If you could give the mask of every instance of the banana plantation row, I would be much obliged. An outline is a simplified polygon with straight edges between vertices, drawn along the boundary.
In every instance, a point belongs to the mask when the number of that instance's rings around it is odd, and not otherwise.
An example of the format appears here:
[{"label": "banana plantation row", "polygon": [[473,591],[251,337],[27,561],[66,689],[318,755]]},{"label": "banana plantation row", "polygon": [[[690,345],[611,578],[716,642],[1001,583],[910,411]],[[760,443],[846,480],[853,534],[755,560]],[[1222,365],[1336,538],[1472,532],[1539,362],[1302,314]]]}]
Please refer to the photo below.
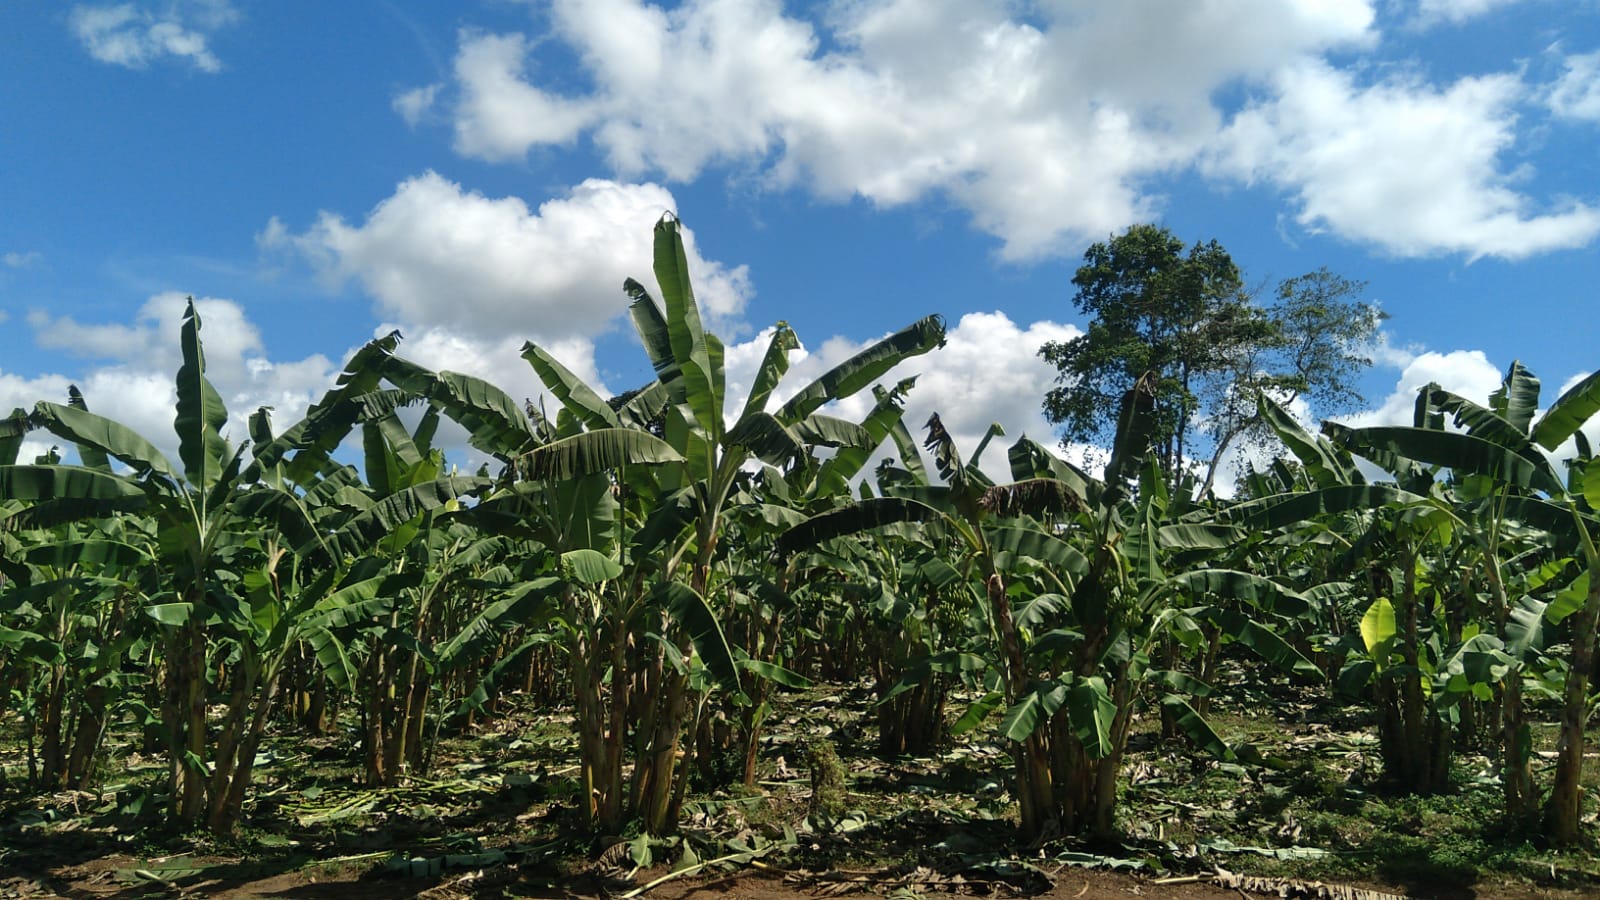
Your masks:
[{"label": "banana plantation row", "polygon": [[[655,834],[675,828],[692,770],[728,761],[752,784],[770,692],[819,680],[873,679],[881,755],[927,754],[953,734],[994,727],[1011,748],[1022,836],[1114,832],[1121,761],[1136,715],[1159,715],[1163,733],[1219,758],[1259,762],[1249,745],[1224,743],[1206,720],[1220,655],[1237,652],[1372,706],[1385,777],[1403,791],[1444,791],[1459,748],[1486,749],[1498,763],[1506,816],[1564,843],[1579,840],[1582,765],[1600,592],[1595,532],[1600,472],[1579,429],[1600,407],[1600,375],[1580,382],[1539,415],[1539,380],[1517,364],[1484,404],[1431,386],[1419,392],[1414,426],[1306,431],[1264,396],[1260,408],[1292,455],[1251,477],[1239,501],[1170,494],[1150,451],[1152,380],[1128,392],[1104,477],[1095,478],[1024,437],[1007,449],[1012,482],[995,485],[977,465],[998,428],[964,461],[936,415],[918,441],[901,417],[909,379],[888,389],[875,383],[898,364],[943,344],[940,318],[917,321],[796,391],[783,383],[795,335],[779,324],[742,407],[727,407],[722,343],[701,327],[675,219],[656,227],[655,269],[661,303],[630,280],[631,314],[657,377],[642,389],[604,399],[536,344],[523,352],[559,405],[551,416],[470,375],[429,371],[396,355],[397,334],[367,344],[301,422],[278,432],[260,409],[238,448],[221,437],[228,413],[206,378],[199,319],[191,305],[182,328],[174,463],[142,436],[92,411],[79,392],[0,422],[0,723],[26,730],[31,789],[79,788],[136,744],[167,759],[171,824],[229,832],[246,812],[258,749],[267,730],[358,721],[367,780],[383,785],[426,770],[438,734],[493,715],[498,695],[515,689],[574,712],[586,810],[597,833],[637,822]],[[458,422],[501,471],[455,474],[432,443],[442,418]],[[76,449],[78,464],[17,460],[23,436],[40,429]],[[1535,770],[1536,710],[1559,710],[1554,774]],[[870,389],[876,402],[861,422],[827,415],[828,403]],[[358,467],[335,453],[353,437],[364,454]],[[1557,466],[1547,453],[1572,441],[1577,459]]]}]

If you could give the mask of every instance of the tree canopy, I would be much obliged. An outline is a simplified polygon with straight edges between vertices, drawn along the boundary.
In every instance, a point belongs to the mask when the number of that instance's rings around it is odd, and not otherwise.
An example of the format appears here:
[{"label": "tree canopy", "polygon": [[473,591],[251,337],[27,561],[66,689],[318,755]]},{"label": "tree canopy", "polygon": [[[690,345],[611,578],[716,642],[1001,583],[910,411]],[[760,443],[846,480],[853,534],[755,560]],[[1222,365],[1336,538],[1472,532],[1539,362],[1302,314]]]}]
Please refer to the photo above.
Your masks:
[{"label": "tree canopy", "polygon": [[1064,443],[1086,442],[1109,447],[1117,425],[1118,399],[1146,372],[1155,373],[1157,401],[1152,447],[1171,487],[1191,468],[1184,461],[1209,453],[1203,489],[1210,487],[1225,451],[1241,440],[1272,440],[1256,413],[1255,394],[1266,389],[1284,404],[1301,396],[1314,401],[1323,415],[1362,401],[1355,381],[1371,361],[1361,350],[1371,339],[1382,313],[1360,297],[1366,286],[1322,269],[1280,282],[1271,306],[1261,306],[1229,252],[1215,239],[1188,247],[1166,227],[1136,224],[1121,234],[1090,246],[1073,278],[1075,309],[1089,318],[1085,333],[1071,340],[1047,342],[1038,353],[1058,369],[1057,385],[1044,397],[1044,412]]}]

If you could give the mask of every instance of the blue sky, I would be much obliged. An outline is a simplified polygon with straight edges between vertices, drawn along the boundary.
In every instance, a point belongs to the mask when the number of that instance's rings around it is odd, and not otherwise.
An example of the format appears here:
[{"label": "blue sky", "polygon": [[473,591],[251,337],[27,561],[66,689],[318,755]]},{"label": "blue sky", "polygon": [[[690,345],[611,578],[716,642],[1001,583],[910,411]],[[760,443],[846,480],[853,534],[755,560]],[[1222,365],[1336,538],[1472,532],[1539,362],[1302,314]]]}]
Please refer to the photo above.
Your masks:
[{"label": "blue sky", "polygon": [[285,426],[371,335],[398,326],[405,354],[434,367],[471,371],[530,398],[539,385],[516,351],[535,339],[605,389],[626,390],[649,376],[624,317],[623,276],[649,277],[649,226],[673,208],[692,232],[700,300],[729,344],[733,382],[757,363],[764,326],[787,319],[805,342],[796,381],[921,314],[941,312],[952,327],[949,347],[920,362],[911,421],[935,408],[969,445],[991,421],[1044,438],[1038,404],[1051,379],[1036,346],[1077,333],[1070,278],[1086,246],[1136,222],[1158,221],[1185,239],[1219,239],[1255,282],[1271,283],[1324,266],[1360,281],[1389,315],[1358,423],[1407,419],[1413,390],[1431,379],[1480,399],[1516,357],[1544,378],[1547,397],[1596,366],[1593,292],[1600,265],[1600,4],[1592,0],[1221,0],[1206,2],[852,0],[806,4],[764,0],[479,2],[168,0],[161,2],[3,4],[0,19],[0,408],[63,399],[68,382],[81,385],[91,403],[167,446],[182,297],[201,297],[210,370],[237,420],[265,403]]}]

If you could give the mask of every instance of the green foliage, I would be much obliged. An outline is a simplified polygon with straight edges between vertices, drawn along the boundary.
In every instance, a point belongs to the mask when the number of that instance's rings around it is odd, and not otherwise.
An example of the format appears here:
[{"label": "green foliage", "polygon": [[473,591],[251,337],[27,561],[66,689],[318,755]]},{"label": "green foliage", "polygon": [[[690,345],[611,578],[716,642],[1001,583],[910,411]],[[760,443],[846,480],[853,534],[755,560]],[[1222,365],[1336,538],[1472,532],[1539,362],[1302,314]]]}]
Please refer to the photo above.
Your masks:
[{"label": "green foliage", "polygon": [[[1043,409],[1066,443],[1086,442],[1108,447],[1115,441],[1118,402],[1145,373],[1151,373],[1156,404],[1150,422],[1155,450],[1172,489],[1187,459],[1203,449],[1212,455],[1203,487],[1210,487],[1223,452],[1238,438],[1268,444],[1274,433],[1255,406],[1257,393],[1267,391],[1285,403],[1303,395],[1325,413],[1337,412],[1361,401],[1355,382],[1372,360],[1362,353],[1382,316],[1376,308],[1357,299],[1366,287],[1322,269],[1280,282],[1274,303],[1262,307],[1248,293],[1240,269],[1226,250],[1214,240],[1187,248],[1166,228],[1139,224],[1105,242],[1091,245],[1073,279],[1075,309],[1089,319],[1085,333],[1071,340],[1046,343],[1038,353],[1058,370],[1057,385],[1047,393]],[[1202,449],[1194,434],[1198,420],[1211,445]]]},{"label": "green foliage", "polygon": [[[479,378],[429,370],[396,356],[397,334],[368,343],[302,421],[276,433],[266,409],[249,417],[250,447],[225,441],[226,408],[206,379],[199,318],[191,306],[180,333],[176,466],[145,438],[93,411],[80,391],[0,421],[0,706],[29,728],[32,788],[79,790],[107,760],[102,735],[144,728],[164,753],[171,824],[227,832],[246,814],[264,739],[282,727],[353,728],[367,781],[387,788],[437,775],[440,738],[495,717],[519,684],[526,703],[572,710],[576,743],[546,769],[579,773],[551,790],[595,833],[669,834],[682,824],[692,785],[756,780],[784,692],[866,682],[875,723],[836,734],[876,727],[878,756],[893,761],[998,742],[1016,768],[1010,796],[1025,834],[1117,834],[1138,728],[1191,747],[1186,766],[1266,781],[1315,765],[1230,726],[1216,706],[1237,702],[1240,659],[1273,688],[1347,700],[1378,734],[1351,743],[1375,751],[1389,783],[1439,791],[1461,785],[1454,755],[1492,747],[1510,821],[1547,794],[1552,839],[1577,840],[1600,580],[1594,537],[1600,473],[1586,450],[1564,471],[1543,454],[1578,433],[1600,396],[1586,380],[1539,416],[1539,380],[1517,363],[1483,404],[1430,385],[1419,392],[1414,427],[1304,429],[1284,408],[1298,394],[1324,405],[1349,401],[1372,311],[1352,301],[1359,287],[1322,271],[1283,283],[1276,307],[1256,308],[1227,252],[1143,226],[1092,250],[1077,277],[1080,309],[1096,318],[1081,345],[1057,347],[1083,433],[1110,441],[1100,479],[1023,437],[1008,448],[1012,482],[996,485],[976,460],[1002,431],[993,426],[969,460],[935,414],[919,444],[901,418],[910,383],[875,385],[895,365],[940,346],[943,321],[923,318],[792,392],[782,383],[799,337],[780,323],[742,403],[729,403],[723,346],[699,318],[677,220],[665,217],[655,230],[658,301],[635,281],[624,287],[655,380],[607,399],[534,344],[523,353],[559,408],[530,410]],[[1200,498],[1172,478],[1195,413],[1211,403],[1225,429],[1268,428],[1293,456],[1252,477],[1240,501]],[[821,829],[869,820],[847,810],[838,753],[816,741],[812,816]],[[504,462],[499,473],[455,474],[434,441],[445,418],[467,429],[472,446]],[[23,435],[45,429],[80,460],[15,464]],[[1306,853],[1242,834],[1205,851]],[[1557,746],[1554,784],[1534,784],[1534,747]],[[827,405],[871,387],[874,402],[858,422]],[[1330,807],[1367,782],[1352,773],[1349,790],[1299,774]],[[1561,706],[1560,739],[1531,717]],[[1392,477],[1368,484],[1357,456]],[[360,443],[353,463],[336,456],[349,437]],[[311,814],[354,819],[356,806]]]}]

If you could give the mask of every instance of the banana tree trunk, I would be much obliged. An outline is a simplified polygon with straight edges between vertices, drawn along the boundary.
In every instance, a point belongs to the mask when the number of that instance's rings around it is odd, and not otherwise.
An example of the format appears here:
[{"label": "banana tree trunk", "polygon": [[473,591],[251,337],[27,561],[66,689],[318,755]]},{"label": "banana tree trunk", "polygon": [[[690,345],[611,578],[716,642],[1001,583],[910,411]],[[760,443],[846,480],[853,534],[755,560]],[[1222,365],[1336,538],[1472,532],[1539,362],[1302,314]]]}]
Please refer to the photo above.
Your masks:
[{"label": "banana tree trunk", "polygon": [[[163,716],[167,726],[170,783],[172,787],[171,819],[175,827],[186,830],[200,824],[206,809],[206,775],[204,765],[206,745],[206,635],[197,615],[175,629],[170,639],[167,663],[167,687],[163,704]],[[198,596],[191,594],[190,599],[198,607]]]},{"label": "banana tree trunk", "polygon": [[234,777],[241,742],[245,740],[256,704],[255,697],[260,668],[253,654],[247,651],[233,671],[228,710],[217,742],[214,766],[209,780],[207,821],[209,828],[216,832],[222,819],[229,787]]},{"label": "banana tree trunk", "polygon": [[569,647],[570,678],[576,701],[576,724],[585,808],[591,828],[608,833],[620,824],[612,812],[613,801],[608,796],[607,773],[611,766],[611,746],[605,733],[605,718],[602,673],[596,664],[598,655],[595,640],[600,628],[583,611],[583,604],[576,589],[568,588],[563,597],[563,606],[573,629]]},{"label": "banana tree trunk", "polygon": [[[1222,627],[1208,622],[1204,627],[1207,638],[1206,648],[1204,652],[1199,673],[1199,680],[1208,685],[1214,685],[1220,656]],[[1195,710],[1202,718],[1210,714],[1212,698],[1209,694],[1195,698]]]},{"label": "banana tree trunk", "polygon": [[[655,708],[655,720],[641,757],[636,764],[640,788],[637,812],[642,817],[646,831],[652,834],[664,834],[676,826],[685,790],[678,786],[679,747],[688,710],[689,682],[687,674],[674,668],[663,668],[659,703]],[[717,529],[717,518],[713,512],[701,520],[697,528],[697,554],[691,571],[690,588],[702,596],[706,596]],[[685,634],[678,642],[679,655],[689,656],[692,645],[689,637]]]},{"label": "banana tree trunk", "polygon": [[[1042,734],[1037,731],[1022,741],[1013,744],[1012,751],[1016,772],[1021,834],[1024,840],[1033,841],[1045,837],[1057,816],[1053,814],[1055,792],[1052,785],[1052,773]],[[1027,672],[1019,638],[1001,576],[994,572],[986,581],[987,594],[1000,636],[1002,654],[1006,662],[1006,697],[1008,705],[1017,703],[1027,682]]]},{"label": "banana tree trunk", "polygon": [[1508,672],[1501,687],[1500,725],[1502,749],[1502,779],[1505,814],[1511,822],[1530,822],[1536,817],[1538,795],[1533,784],[1531,764],[1532,752],[1531,729],[1524,710],[1522,673],[1518,665]]},{"label": "banana tree trunk", "polygon": [[368,785],[383,785],[388,783],[388,772],[386,762],[384,718],[388,711],[383,692],[386,681],[383,675],[385,655],[380,648],[374,648],[365,667],[364,677],[365,689],[361,711],[366,778]]},{"label": "banana tree trunk", "polygon": [[1132,720],[1132,686],[1127,664],[1119,666],[1114,679],[1112,698],[1116,710],[1111,727],[1111,753],[1096,763],[1094,804],[1089,817],[1090,832],[1095,838],[1110,839],[1116,835],[1115,818],[1118,780]]},{"label": "banana tree trunk", "polygon": [[279,669],[274,669],[260,684],[259,695],[254,701],[249,724],[230,756],[231,775],[226,782],[215,785],[208,821],[208,829],[219,835],[232,834],[241,818],[243,803],[253,779],[253,769],[261,742],[275,704],[280,681]]},{"label": "banana tree trunk", "polygon": [[1396,614],[1399,621],[1398,641],[1404,669],[1402,676],[1382,680],[1379,689],[1380,718],[1379,723],[1380,752],[1386,779],[1402,791],[1418,794],[1442,794],[1449,786],[1449,767],[1453,746],[1449,725],[1440,717],[1423,689],[1420,664],[1421,644],[1421,604],[1416,594],[1414,557],[1406,557],[1402,589],[1396,600]]},{"label": "banana tree trunk", "polygon": [[[769,689],[766,679],[758,679],[747,689],[752,701],[740,711],[740,738],[742,745],[743,761],[741,782],[745,788],[755,788],[760,740],[770,707],[767,701]],[[775,648],[779,646],[780,630],[783,618],[780,613],[773,613],[768,619],[759,639],[750,641],[750,648]],[[786,585],[786,579],[780,579],[779,589],[783,590]],[[768,652],[769,662],[772,654]]]},{"label": "banana tree trunk", "polygon": [[[687,708],[688,677],[676,671],[667,671],[665,675],[666,684],[655,726],[648,745],[647,756],[638,763],[644,775],[639,812],[643,818],[646,831],[652,834],[664,834],[676,825],[676,811],[673,806],[678,749]],[[685,646],[679,649],[686,655],[689,648]]]},{"label": "banana tree trunk", "polygon": [[1583,792],[1581,782],[1586,723],[1588,716],[1588,688],[1593,672],[1597,621],[1600,617],[1600,565],[1591,564],[1589,588],[1584,607],[1573,617],[1571,658],[1563,698],[1555,780],[1545,811],[1546,832],[1552,841],[1565,845],[1577,844],[1580,836],[1580,818]]},{"label": "banana tree trunk", "polygon": [[70,789],[81,789],[88,779],[93,767],[93,763],[104,737],[106,721],[106,709],[110,699],[108,690],[102,685],[96,683],[87,690],[81,704],[81,711],[71,739],[71,751],[67,761],[66,786]]},{"label": "banana tree trunk", "polygon": [[[1501,767],[1504,811],[1508,820],[1514,823],[1529,823],[1535,818],[1538,797],[1533,784],[1531,762],[1532,754],[1531,733],[1523,703],[1523,675],[1520,661],[1512,666],[1499,686],[1499,727],[1501,747]],[[1487,554],[1486,569],[1493,599],[1496,634],[1505,634],[1511,605],[1502,580],[1498,557],[1492,553]]]},{"label": "banana tree trunk", "polygon": [[51,668],[44,693],[42,721],[40,725],[40,753],[43,785],[48,789],[55,790],[62,786],[65,776],[65,757],[62,738],[66,685],[66,666],[58,665]]},{"label": "banana tree trunk", "polygon": [[621,823],[623,815],[624,785],[622,775],[623,756],[628,725],[627,713],[632,701],[633,674],[628,663],[627,622],[618,598],[618,608],[612,612],[608,640],[612,669],[611,690],[608,731],[604,736],[604,764],[599,770],[598,781],[601,792],[599,807],[599,819],[609,831]]}]

